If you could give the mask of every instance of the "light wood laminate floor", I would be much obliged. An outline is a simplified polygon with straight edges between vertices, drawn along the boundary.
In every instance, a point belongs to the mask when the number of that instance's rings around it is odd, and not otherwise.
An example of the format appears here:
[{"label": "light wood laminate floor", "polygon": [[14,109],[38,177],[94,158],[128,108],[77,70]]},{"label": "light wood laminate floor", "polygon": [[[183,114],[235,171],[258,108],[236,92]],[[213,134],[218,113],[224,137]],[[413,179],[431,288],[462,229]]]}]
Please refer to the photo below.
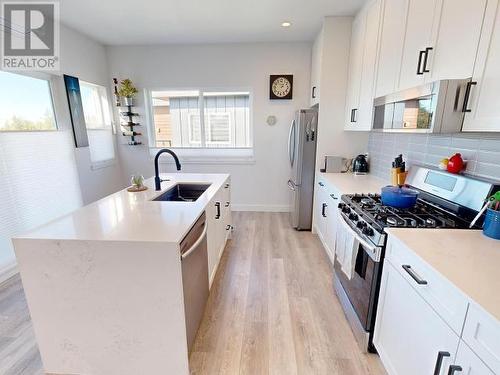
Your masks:
[{"label": "light wood laminate floor", "polygon": [[[332,273],[329,261],[317,237],[309,232],[298,232],[290,228],[286,214],[276,213],[246,213],[234,212],[233,216],[235,230],[233,238],[228,244],[220,264],[211,292],[203,321],[194,344],[190,359],[191,374],[246,374],[250,375],[283,374],[374,375],[385,374],[377,356],[362,354],[357,345],[332,288]],[[41,362],[36,344],[22,287],[19,277],[15,277],[0,286],[0,375],[25,375],[43,374]]]}]

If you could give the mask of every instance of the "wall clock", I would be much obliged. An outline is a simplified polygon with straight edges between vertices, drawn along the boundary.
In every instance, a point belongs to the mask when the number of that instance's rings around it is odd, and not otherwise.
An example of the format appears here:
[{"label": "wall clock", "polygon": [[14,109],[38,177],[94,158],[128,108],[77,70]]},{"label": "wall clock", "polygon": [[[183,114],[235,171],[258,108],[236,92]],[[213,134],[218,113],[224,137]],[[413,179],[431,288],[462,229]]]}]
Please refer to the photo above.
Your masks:
[{"label": "wall clock", "polygon": [[270,75],[270,100],[287,100],[292,99],[293,89],[293,75],[287,75],[282,74],[278,75]]}]

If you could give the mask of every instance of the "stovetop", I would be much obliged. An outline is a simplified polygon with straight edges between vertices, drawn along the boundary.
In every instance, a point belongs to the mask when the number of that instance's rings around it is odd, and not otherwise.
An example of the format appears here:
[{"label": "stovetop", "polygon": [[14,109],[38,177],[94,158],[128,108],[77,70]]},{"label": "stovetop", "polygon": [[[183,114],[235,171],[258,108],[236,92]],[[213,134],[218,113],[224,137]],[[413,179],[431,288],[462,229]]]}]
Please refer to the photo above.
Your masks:
[{"label": "stovetop", "polygon": [[426,201],[419,199],[414,207],[409,209],[400,209],[383,205],[379,194],[356,194],[343,196],[343,200],[356,212],[360,214],[379,230],[385,227],[433,228],[455,228],[464,229],[469,227],[469,222]]}]

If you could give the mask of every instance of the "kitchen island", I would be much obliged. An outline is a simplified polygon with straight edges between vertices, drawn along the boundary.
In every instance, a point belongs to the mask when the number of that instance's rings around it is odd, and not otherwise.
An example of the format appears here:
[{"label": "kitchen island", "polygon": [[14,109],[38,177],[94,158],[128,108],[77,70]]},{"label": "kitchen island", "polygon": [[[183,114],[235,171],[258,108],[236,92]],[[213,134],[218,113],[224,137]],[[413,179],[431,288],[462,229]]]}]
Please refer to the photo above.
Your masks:
[{"label": "kitchen island", "polygon": [[[180,243],[205,211],[207,219],[208,269],[211,282],[231,228],[229,174],[163,174],[162,191],[155,191],[153,179],[146,180],[147,191],[130,193],[125,189],[13,239],[17,259],[45,372],[57,374],[189,374]],[[152,201],[179,183],[207,184],[207,188],[195,202]]]}]

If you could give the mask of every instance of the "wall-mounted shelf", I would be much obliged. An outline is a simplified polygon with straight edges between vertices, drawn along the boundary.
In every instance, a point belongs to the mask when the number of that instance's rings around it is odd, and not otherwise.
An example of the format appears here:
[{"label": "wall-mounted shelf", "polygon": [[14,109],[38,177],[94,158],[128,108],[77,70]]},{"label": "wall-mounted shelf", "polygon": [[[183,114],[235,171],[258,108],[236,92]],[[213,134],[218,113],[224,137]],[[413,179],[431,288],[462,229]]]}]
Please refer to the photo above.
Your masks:
[{"label": "wall-mounted shelf", "polygon": [[134,127],[141,126],[139,122],[134,122],[134,117],[138,117],[140,115],[132,111],[132,105],[126,105],[127,111],[120,111],[120,115],[128,118],[126,122],[121,124],[122,127],[127,129],[126,131],[122,131],[122,135],[126,137],[130,137],[128,144],[133,146],[142,144],[142,142],[136,140],[136,137],[142,135],[142,133],[134,131]]}]

